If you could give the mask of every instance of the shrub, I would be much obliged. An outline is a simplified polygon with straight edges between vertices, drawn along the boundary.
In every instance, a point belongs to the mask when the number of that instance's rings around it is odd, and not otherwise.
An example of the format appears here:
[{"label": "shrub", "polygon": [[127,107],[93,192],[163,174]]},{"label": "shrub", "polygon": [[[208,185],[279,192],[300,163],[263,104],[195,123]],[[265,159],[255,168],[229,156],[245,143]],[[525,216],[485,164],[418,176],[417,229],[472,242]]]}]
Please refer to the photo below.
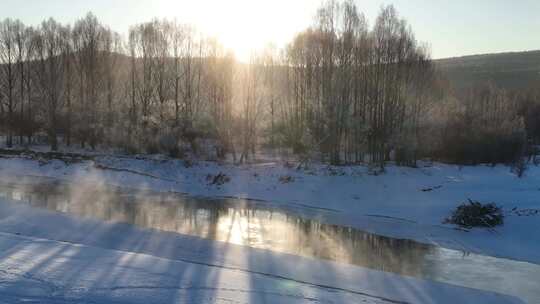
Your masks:
[{"label": "shrub", "polygon": [[480,227],[485,227],[492,228],[499,225],[503,225],[504,221],[504,215],[501,208],[493,203],[484,204],[469,199],[468,203],[464,203],[457,208],[450,217],[445,220],[445,223],[455,224],[465,228]]},{"label": "shrub", "polygon": [[517,176],[517,177],[521,178],[524,176],[527,169],[527,164],[524,158],[523,157],[519,157],[512,165],[512,172],[514,172]]},{"label": "shrub", "polygon": [[287,175],[283,175],[285,176],[280,176],[279,178],[279,182],[283,184],[294,182],[294,180],[295,180],[293,176]]},{"label": "shrub", "polygon": [[206,178],[209,183],[209,185],[215,185],[220,186],[225,184],[226,183],[230,182],[231,178],[225,174],[221,172],[216,175],[214,175],[208,174]]}]

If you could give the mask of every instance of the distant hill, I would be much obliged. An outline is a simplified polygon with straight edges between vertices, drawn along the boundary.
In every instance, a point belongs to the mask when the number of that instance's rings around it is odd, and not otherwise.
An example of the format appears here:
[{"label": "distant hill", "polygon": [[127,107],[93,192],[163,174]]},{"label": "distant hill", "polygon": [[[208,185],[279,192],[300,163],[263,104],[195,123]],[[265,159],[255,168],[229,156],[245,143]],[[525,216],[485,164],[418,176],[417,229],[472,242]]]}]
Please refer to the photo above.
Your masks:
[{"label": "distant hill", "polygon": [[455,89],[463,89],[479,83],[490,81],[501,87],[511,90],[518,90],[528,88],[534,85],[540,86],[540,50],[536,51],[516,52],[476,55],[434,60],[440,71],[447,77]]}]

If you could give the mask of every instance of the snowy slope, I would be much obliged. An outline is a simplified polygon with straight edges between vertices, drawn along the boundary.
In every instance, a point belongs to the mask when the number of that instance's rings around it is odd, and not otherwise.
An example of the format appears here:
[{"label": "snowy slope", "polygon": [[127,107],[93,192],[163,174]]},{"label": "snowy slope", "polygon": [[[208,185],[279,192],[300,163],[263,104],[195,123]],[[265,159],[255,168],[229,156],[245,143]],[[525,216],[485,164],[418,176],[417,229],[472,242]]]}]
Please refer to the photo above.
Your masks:
[{"label": "snowy slope", "polygon": [[276,253],[169,233],[138,229],[128,225],[104,223],[99,221],[74,219],[65,215],[0,201],[0,303],[30,302],[49,303],[311,303],[491,303],[523,303],[518,299],[493,293],[415,279],[358,267]]},{"label": "snowy slope", "polygon": [[245,272],[163,259],[143,254],[137,254],[12,235],[0,234],[0,250],[10,255],[0,261],[0,303],[145,303],[305,303],[335,303],[339,302],[376,304],[389,302],[376,298],[345,292],[314,287],[309,285]]}]

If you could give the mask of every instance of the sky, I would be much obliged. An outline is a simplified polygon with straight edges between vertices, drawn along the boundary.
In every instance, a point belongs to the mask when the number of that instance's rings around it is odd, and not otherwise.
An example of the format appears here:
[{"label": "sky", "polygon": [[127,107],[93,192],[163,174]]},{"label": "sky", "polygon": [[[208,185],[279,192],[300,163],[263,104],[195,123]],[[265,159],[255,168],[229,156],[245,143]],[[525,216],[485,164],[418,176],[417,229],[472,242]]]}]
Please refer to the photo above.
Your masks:
[{"label": "sky", "polygon": [[[209,36],[216,37],[228,48],[233,49],[239,58],[248,57],[252,50],[261,49],[271,43],[279,47],[283,46],[293,38],[296,33],[304,29],[312,23],[314,14],[322,2],[319,0],[0,0],[0,19],[9,17],[19,19],[26,24],[35,25],[47,17],[52,17],[63,23],[72,23],[91,10],[101,21],[122,34],[126,35],[130,25],[151,20],[153,17],[175,19],[181,22],[195,25],[198,30]],[[359,8],[365,15],[370,24],[373,23],[382,5],[393,4],[400,15],[406,19],[412,27],[418,40],[427,43],[431,48],[433,58],[442,58],[485,53],[531,50],[540,49],[540,0],[355,0]]]}]

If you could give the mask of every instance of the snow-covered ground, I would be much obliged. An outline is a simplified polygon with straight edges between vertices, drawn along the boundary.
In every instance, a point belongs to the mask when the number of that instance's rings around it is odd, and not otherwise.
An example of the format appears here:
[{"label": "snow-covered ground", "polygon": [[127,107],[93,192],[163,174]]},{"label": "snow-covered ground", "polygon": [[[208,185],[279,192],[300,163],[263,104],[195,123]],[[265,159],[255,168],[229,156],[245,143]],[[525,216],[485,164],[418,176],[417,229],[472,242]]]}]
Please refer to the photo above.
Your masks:
[{"label": "snow-covered ground", "polygon": [[[520,303],[516,299],[479,291],[399,276],[353,266],[293,256],[150,230],[142,230],[128,226],[75,218],[3,202],[0,207],[0,302],[29,301],[51,303],[102,303],[157,303],[185,301],[191,303],[256,302],[387,303],[392,300],[414,303]],[[414,168],[388,166],[384,174],[374,175],[366,166],[332,167],[314,164],[300,170],[277,162],[271,162],[239,166],[200,161],[188,166],[182,161],[160,156],[144,157],[104,156],[94,153],[94,160],[70,163],[58,160],[36,160],[24,157],[0,157],[0,181],[22,181],[30,177],[47,177],[72,182],[115,185],[139,191],[145,189],[163,192],[181,192],[196,196],[235,197],[268,201],[282,208],[300,209],[317,216],[320,221],[354,227],[374,233],[393,237],[413,239],[422,242],[470,252],[525,261],[540,264],[540,234],[531,232],[540,230],[540,214],[534,214],[540,207],[540,168],[531,166],[523,178],[518,178],[505,166],[486,166],[464,167],[436,163]],[[452,210],[468,198],[502,205],[507,213],[505,225],[494,230],[476,229],[467,232],[442,223]],[[221,173],[227,176],[223,184],[212,184],[213,177]]]},{"label": "snow-covered ground", "polygon": [[389,303],[381,299],[342,291],[331,290],[297,282],[275,278],[243,271],[163,259],[148,255],[117,251],[12,235],[0,234],[0,250],[10,255],[0,261],[0,303],[178,303],[303,303],[308,302],[335,303],[338,298],[340,302],[359,303]]},{"label": "snow-covered ground", "polygon": [[66,215],[33,208],[23,205],[0,201],[0,303],[230,303],[449,303],[524,303],[516,298],[488,292],[411,278],[353,266],[277,253],[171,233],[140,229],[129,225],[102,222],[90,219],[76,219]]},{"label": "snow-covered ground", "polygon": [[[278,163],[268,163],[240,166],[219,164],[212,162],[199,162],[187,168],[183,161],[169,159],[165,157],[144,158],[140,159],[123,157],[104,156],[92,161],[70,164],[57,160],[42,162],[20,158],[0,158],[0,178],[7,179],[30,175],[58,178],[62,180],[109,184],[137,189],[150,189],[158,191],[172,191],[204,196],[229,196],[269,201],[282,206],[299,206],[324,210],[322,220],[332,223],[351,226],[382,235],[411,239],[475,253],[540,263],[540,234],[530,231],[540,231],[540,214],[532,215],[525,211],[540,210],[540,167],[531,166],[523,178],[519,178],[506,166],[483,166],[465,167],[436,163],[417,168],[388,166],[385,174],[373,175],[365,166],[349,167],[330,167],[323,165],[313,165],[307,169],[297,170]],[[495,230],[477,229],[466,232],[442,223],[452,210],[468,198],[485,202],[495,202],[507,211],[505,225]],[[219,173],[225,173],[231,180],[221,185],[210,185],[208,175],[214,176]],[[280,178],[289,176],[293,178],[285,182]],[[522,216],[510,211],[516,207]],[[103,167],[128,170],[122,171],[105,169]]]}]

